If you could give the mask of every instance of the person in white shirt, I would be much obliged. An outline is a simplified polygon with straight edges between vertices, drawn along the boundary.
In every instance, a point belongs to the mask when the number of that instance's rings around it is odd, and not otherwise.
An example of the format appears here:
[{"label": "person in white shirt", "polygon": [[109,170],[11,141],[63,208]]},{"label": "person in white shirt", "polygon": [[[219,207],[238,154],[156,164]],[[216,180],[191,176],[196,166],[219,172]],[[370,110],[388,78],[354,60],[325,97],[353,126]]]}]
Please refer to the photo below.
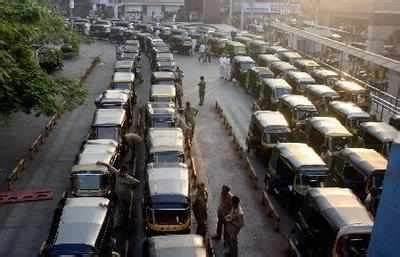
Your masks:
[{"label": "person in white shirt", "polygon": [[207,61],[205,59],[205,54],[206,46],[202,43],[199,48],[199,53],[200,53],[199,57],[198,61],[199,59],[199,62],[203,62]]},{"label": "person in white shirt", "polygon": [[220,78],[224,78],[224,67],[225,57],[222,55],[221,55],[218,60],[219,66],[219,68]]},{"label": "person in white shirt", "polygon": [[226,80],[230,80],[231,74],[230,58],[228,57],[226,57],[225,62],[224,68],[225,72],[225,78]]}]

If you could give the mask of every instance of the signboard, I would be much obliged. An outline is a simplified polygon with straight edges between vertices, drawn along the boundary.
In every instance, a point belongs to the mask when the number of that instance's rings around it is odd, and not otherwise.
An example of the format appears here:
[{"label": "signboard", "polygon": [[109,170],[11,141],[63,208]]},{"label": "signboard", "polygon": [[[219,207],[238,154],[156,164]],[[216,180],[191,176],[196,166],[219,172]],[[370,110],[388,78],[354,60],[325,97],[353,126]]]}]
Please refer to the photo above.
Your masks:
[{"label": "signboard", "polygon": [[74,0],[70,0],[69,3],[69,7],[70,9],[74,9]]},{"label": "signboard", "polygon": [[300,13],[301,6],[297,3],[283,3],[279,2],[263,3],[255,2],[257,3],[242,3],[242,4],[241,8],[243,13],[262,14],[296,14]]}]

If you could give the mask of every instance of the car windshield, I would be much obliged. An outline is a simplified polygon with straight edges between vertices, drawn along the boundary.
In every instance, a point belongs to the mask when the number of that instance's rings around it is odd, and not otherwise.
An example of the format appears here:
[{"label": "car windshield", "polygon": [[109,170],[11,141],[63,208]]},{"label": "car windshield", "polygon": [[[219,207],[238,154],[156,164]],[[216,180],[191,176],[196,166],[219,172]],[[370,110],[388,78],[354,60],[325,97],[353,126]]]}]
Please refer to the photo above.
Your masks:
[{"label": "car windshield", "polygon": [[273,144],[287,142],[288,140],[289,133],[270,133],[265,132],[264,135],[263,139],[264,143],[269,144]]},{"label": "car windshield", "polygon": [[103,189],[106,185],[106,177],[105,175],[95,174],[79,174],[74,177],[74,182],[75,188],[76,188],[80,190],[96,190]]},{"label": "car windshield", "polygon": [[279,98],[285,95],[290,94],[290,90],[286,88],[275,88],[274,93],[275,93],[275,97],[278,98]]},{"label": "car windshield", "polygon": [[115,140],[119,142],[119,131],[120,131],[118,127],[97,127],[96,130],[96,138],[99,139],[111,139]]},{"label": "car windshield", "polygon": [[240,63],[240,70],[241,72],[245,72],[255,66],[255,64],[250,62],[249,63],[247,62],[244,62]]},{"label": "car windshield", "polygon": [[119,89],[126,90],[130,90],[130,87],[131,83],[125,82],[113,82],[112,85],[112,89]]},{"label": "car windshield", "polygon": [[317,115],[317,112],[308,110],[296,110],[296,112],[297,120],[301,121],[313,117]]},{"label": "car windshield", "polygon": [[351,139],[348,137],[333,137],[331,138],[330,139],[330,150],[333,151],[339,151],[345,148],[350,145]]},{"label": "car windshield", "polygon": [[160,152],[156,153],[153,154],[151,162],[160,163],[179,163],[184,162],[183,153],[176,151],[168,151],[164,152]]}]

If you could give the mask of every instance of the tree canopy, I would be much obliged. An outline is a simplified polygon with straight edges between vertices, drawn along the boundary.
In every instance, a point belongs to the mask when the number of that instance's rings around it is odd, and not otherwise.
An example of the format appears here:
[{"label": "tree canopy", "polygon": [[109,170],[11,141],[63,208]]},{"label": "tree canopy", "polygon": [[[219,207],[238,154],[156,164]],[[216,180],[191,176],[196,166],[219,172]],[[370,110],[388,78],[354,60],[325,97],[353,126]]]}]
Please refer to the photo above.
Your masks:
[{"label": "tree canopy", "polygon": [[77,47],[78,41],[75,35],[64,23],[63,18],[53,13],[45,7],[39,4],[34,0],[0,0],[0,113],[0,119],[9,118],[12,114],[22,111],[26,113],[33,113],[37,115],[50,115],[64,108],[70,109],[83,101],[86,95],[86,91],[78,82],[65,79],[56,79],[49,76],[39,65],[36,52],[38,46],[45,44],[58,44],[67,43]]}]

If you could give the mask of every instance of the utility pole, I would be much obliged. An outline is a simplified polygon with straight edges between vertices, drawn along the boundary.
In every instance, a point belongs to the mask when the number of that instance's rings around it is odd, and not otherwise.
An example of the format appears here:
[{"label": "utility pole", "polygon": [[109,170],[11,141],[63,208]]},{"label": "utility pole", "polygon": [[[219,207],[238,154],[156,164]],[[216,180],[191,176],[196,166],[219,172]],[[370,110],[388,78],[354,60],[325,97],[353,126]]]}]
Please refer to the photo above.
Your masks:
[{"label": "utility pole", "polygon": [[74,1],[75,0],[69,0],[70,15],[70,17],[73,17]]},{"label": "utility pole", "polygon": [[233,0],[229,0],[229,13],[228,20],[228,24],[232,25],[232,21],[233,7]]}]

